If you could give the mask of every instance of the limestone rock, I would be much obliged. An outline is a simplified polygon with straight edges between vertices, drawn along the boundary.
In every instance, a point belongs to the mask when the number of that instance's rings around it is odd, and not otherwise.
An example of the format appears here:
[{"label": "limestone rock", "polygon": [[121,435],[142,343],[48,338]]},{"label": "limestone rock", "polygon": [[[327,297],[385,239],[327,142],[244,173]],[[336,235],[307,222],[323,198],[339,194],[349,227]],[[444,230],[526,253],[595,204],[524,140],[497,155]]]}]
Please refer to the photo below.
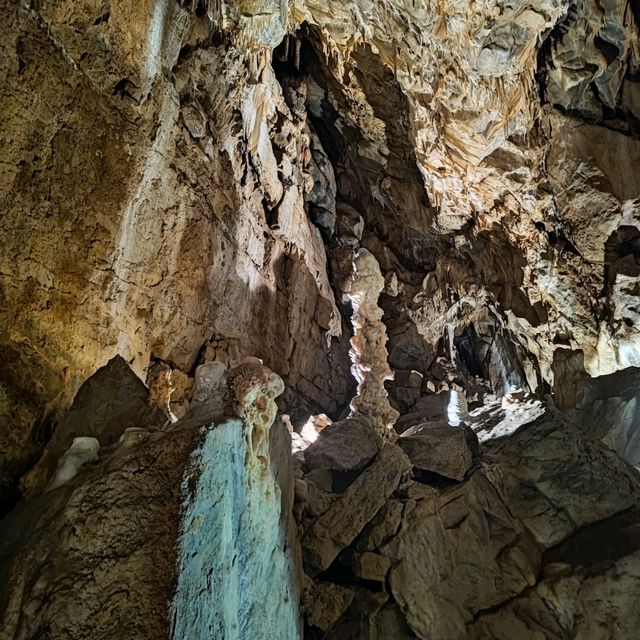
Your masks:
[{"label": "limestone rock", "polygon": [[423,375],[419,372],[412,370],[397,370],[394,375],[393,388],[391,393],[393,398],[403,410],[403,413],[409,412],[421,396],[423,380]]},{"label": "limestone rock", "polygon": [[404,505],[400,500],[389,499],[374,517],[366,526],[358,538],[355,543],[356,548],[361,551],[367,550],[374,551],[387,542],[398,532],[401,522]]},{"label": "limestone rock", "polygon": [[384,280],[375,257],[365,249],[360,249],[354,257],[352,278],[347,293],[353,308],[352,322],[354,333],[351,343],[352,372],[358,383],[357,393],[351,402],[352,411],[370,419],[374,426],[383,436],[387,436],[393,423],[398,416],[398,412],[390,406],[384,381],[393,378],[387,362],[386,337],[386,328],[382,321],[383,312],[378,305],[378,297],[384,287]]},{"label": "limestone rock", "polygon": [[263,467],[268,461],[268,451],[269,443],[268,432],[275,419],[277,412],[276,397],[282,394],[284,387],[282,379],[276,374],[260,363],[251,361],[239,365],[231,370],[229,375],[234,391],[237,411],[243,419],[246,426],[247,450],[250,454],[249,460],[258,462]]},{"label": "limestone rock", "polygon": [[384,582],[391,565],[389,558],[373,552],[366,551],[361,553],[355,552],[351,558],[351,566],[355,576],[363,580],[368,580],[380,582]]},{"label": "limestone rock", "polygon": [[[0,636],[34,638],[41,634],[83,640],[98,635],[115,640],[126,630],[127,637],[138,640],[151,637],[166,638],[169,626],[167,605],[173,589],[176,576],[174,546],[178,535],[180,504],[180,485],[190,453],[198,439],[197,430],[160,434],[114,461],[87,468],[75,481],[30,501],[21,502],[0,526],[1,581],[0,606]],[[76,614],[68,614],[71,605]]]},{"label": "limestone rock", "polygon": [[52,474],[57,461],[72,444],[75,438],[95,438],[101,447],[116,444],[126,429],[132,428],[159,427],[166,421],[162,412],[149,406],[147,399],[148,395],[146,387],[121,357],[115,357],[106,365],[97,370],[80,388],[71,407],[57,426],[39,462],[22,481],[26,494],[33,494],[39,492]]},{"label": "limestone rock", "polygon": [[584,370],[582,354],[564,351],[565,355],[554,359],[555,385],[554,398],[558,406],[565,411],[580,429],[589,436],[601,439],[622,457],[635,467],[640,466],[640,436],[638,429],[640,370],[633,368],[607,375],[590,378]]},{"label": "limestone rock", "polygon": [[465,637],[465,623],[470,622],[476,612],[507,600],[535,582],[540,560],[539,547],[523,526],[513,518],[495,490],[485,477],[477,472],[464,484],[444,492],[438,497],[417,502],[413,508],[405,511],[402,527],[397,536],[380,550],[393,561],[389,578],[392,593],[407,617],[407,622],[420,638],[433,640]]},{"label": "limestone rock", "polygon": [[469,630],[469,638],[505,640],[517,637],[537,637],[556,640],[564,640],[571,637],[583,637],[598,640],[610,637],[631,638],[635,635],[639,618],[635,604],[639,595],[640,554],[636,552],[616,561],[602,572],[587,567],[578,569],[576,573],[542,581],[531,592],[519,597],[493,613],[482,614]]},{"label": "limestone rock", "polygon": [[353,600],[355,594],[350,589],[328,582],[311,583],[305,593],[303,602],[309,624],[324,631],[330,629],[342,616]]},{"label": "limestone rock", "polygon": [[75,437],[71,446],[58,460],[56,469],[45,490],[46,491],[51,491],[63,485],[75,477],[82,466],[89,462],[97,460],[100,447],[99,441],[95,438],[89,437]]},{"label": "limestone rock", "polygon": [[402,450],[392,444],[385,444],[373,461],[349,487],[341,497],[333,503],[329,509],[309,526],[302,540],[306,571],[309,575],[314,575],[329,567],[339,552],[353,541],[367,523],[372,519],[410,470],[410,464]]},{"label": "limestone rock", "polygon": [[577,528],[605,519],[627,509],[636,503],[640,479],[634,471],[606,446],[596,440],[582,437],[576,427],[559,416],[546,414],[515,433],[500,451],[488,455],[486,459],[489,465],[487,475],[515,518],[519,519],[541,545],[548,547],[558,543]]},{"label": "limestone rock", "polygon": [[432,472],[444,477],[459,481],[463,480],[473,464],[479,452],[479,448],[475,434],[469,429],[463,426],[459,427],[453,427],[442,424],[425,422],[412,427],[403,433],[397,442],[410,459],[413,466],[422,471]]},{"label": "limestone rock", "polygon": [[335,471],[351,471],[360,469],[376,456],[382,445],[382,439],[367,418],[356,416],[332,424],[322,429],[319,434],[317,440],[308,446],[305,451],[305,466],[309,470],[325,469]]}]

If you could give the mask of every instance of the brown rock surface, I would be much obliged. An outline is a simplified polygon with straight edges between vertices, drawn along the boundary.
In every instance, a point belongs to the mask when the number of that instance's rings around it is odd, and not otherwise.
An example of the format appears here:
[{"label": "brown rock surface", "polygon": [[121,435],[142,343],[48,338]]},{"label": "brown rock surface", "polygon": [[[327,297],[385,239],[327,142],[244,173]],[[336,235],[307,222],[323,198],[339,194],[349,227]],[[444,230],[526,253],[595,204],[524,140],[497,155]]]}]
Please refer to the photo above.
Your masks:
[{"label": "brown rock surface", "polygon": [[452,427],[446,424],[425,422],[409,428],[402,434],[397,443],[407,455],[416,469],[433,473],[458,481],[463,480],[466,474],[470,469],[479,451],[476,435],[464,426]]},{"label": "brown rock surface", "polygon": [[371,464],[325,512],[309,526],[302,541],[305,558],[305,567],[308,574],[314,575],[328,568],[339,552],[350,544],[384,504],[410,470],[410,464],[402,450],[391,444],[385,444]]},{"label": "brown rock surface", "polygon": [[[564,543],[585,544],[579,532],[617,522],[638,502],[638,479],[632,466],[640,463],[636,368],[640,366],[640,82],[638,2],[581,0],[378,0],[143,0],[23,0],[7,3],[0,29],[0,113],[0,500],[5,614],[2,633],[9,638],[224,637],[229,639],[300,638],[295,565],[294,485],[286,431],[277,414],[295,431],[296,453],[295,510],[309,573],[317,577],[318,611],[306,603],[308,640],[495,637],[636,637],[637,525],[624,521],[623,542],[613,556],[577,560]],[[142,379],[151,361],[177,373],[172,404],[167,383],[160,404],[182,420],[172,428],[150,412]],[[445,425],[449,396],[460,392],[460,420],[477,432],[483,451]],[[388,581],[348,559],[391,557]],[[186,481],[187,460],[197,448],[205,466]],[[564,418],[553,413],[543,395],[551,390]],[[378,434],[369,438],[361,418],[369,419]],[[204,434],[214,417],[226,426]],[[58,479],[48,482],[65,451]]]},{"label": "brown rock surface", "polygon": [[355,416],[327,426],[320,431],[317,439],[306,448],[304,453],[305,465],[308,471],[319,468],[334,471],[350,471],[360,469],[376,456],[382,445],[382,439],[367,418]]}]

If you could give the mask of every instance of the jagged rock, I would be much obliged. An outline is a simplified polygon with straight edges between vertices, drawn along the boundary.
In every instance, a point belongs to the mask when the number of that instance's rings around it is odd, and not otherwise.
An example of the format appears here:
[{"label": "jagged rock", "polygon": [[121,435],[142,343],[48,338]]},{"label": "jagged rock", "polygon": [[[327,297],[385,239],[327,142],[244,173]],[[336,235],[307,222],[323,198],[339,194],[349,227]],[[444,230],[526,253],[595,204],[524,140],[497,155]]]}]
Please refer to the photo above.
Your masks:
[{"label": "jagged rock", "polygon": [[[83,470],[77,481],[63,485],[57,490],[20,503],[0,525],[0,636],[33,638],[45,634],[52,638],[88,639],[97,635],[114,640],[121,637],[125,628],[127,637],[138,640],[151,637],[166,637],[169,626],[167,604],[172,594],[176,575],[174,546],[177,538],[181,505],[181,482],[188,459],[199,438],[196,430],[161,434],[127,453],[124,457]],[[74,615],[68,615],[69,603],[73,603]]]},{"label": "jagged rock", "polygon": [[377,549],[395,535],[400,527],[403,510],[403,504],[400,500],[389,499],[371,521],[367,525],[354,544],[357,550],[364,551],[366,550],[373,551]]},{"label": "jagged rock", "polygon": [[302,541],[306,572],[312,576],[329,567],[339,552],[350,544],[384,504],[410,470],[410,462],[400,448],[390,444],[385,444],[371,464],[362,473],[332,505],[329,509],[308,527]]},{"label": "jagged rock", "polygon": [[321,430],[316,441],[309,445],[305,450],[305,466],[309,470],[325,469],[335,471],[350,471],[360,469],[376,456],[382,445],[382,439],[367,418],[356,416],[327,426]]},{"label": "jagged rock", "polygon": [[80,388],[70,409],[57,426],[39,462],[22,481],[25,494],[32,495],[41,491],[53,472],[56,462],[78,437],[96,438],[100,446],[104,447],[116,444],[126,429],[132,428],[159,427],[166,421],[162,412],[149,406],[147,401],[148,393],[146,387],[122,358],[118,356],[96,371]]},{"label": "jagged rock", "polygon": [[48,448],[53,454],[65,448],[75,436],[89,436],[97,438],[102,446],[115,444],[126,428],[151,426],[162,420],[162,416],[154,415],[147,401],[148,392],[144,385],[122,358],[117,356],[95,372],[80,388],[70,409],[55,429]]},{"label": "jagged rock", "polygon": [[[600,376],[639,364],[640,215],[637,2],[574,0],[408,2],[399,0],[239,0],[142,2],[14,2],[0,29],[3,128],[0,134],[0,247],[0,394],[2,430],[0,483],[10,488],[7,508],[16,499],[15,482],[41,452],[52,425],[94,367],[119,353],[139,376],[153,359],[188,372],[213,355],[226,364],[246,353],[257,354],[286,381],[279,402],[297,428],[312,413],[344,418],[354,385],[349,373],[349,313],[353,311],[354,372],[360,385],[354,405],[384,435],[397,416],[385,393],[394,394],[391,369],[420,371],[430,391],[489,386],[498,396],[514,385],[526,392],[552,385],[555,350],[582,350],[587,373]],[[287,439],[273,423],[279,380],[259,374],[235,379],[234,410],[243,418],[201,433],[231,414],[222,395],[193,405],[171,432],[119,438],[144,425],[113,420],[106,444],[98,434],[74,433],[70,437],[96,437],[104,447],[99,469],[85,467],[73,481],[17,510],[16,529],[34,549],[19,552],[11,569],[7,637],[167,637],[166,600],[175,575],[165,554],[174,550],[181,481],[191,500],[190,586],[181,590],[179,638],[211,635],[208,623],[229,603],[215,635],[296,637],[286,573],[278,572],[257,603],[220,577],[263,585],[233,546],[210,544],[223,520],[237,536],[252,529],[250,554],[286,548],[274,514],[289,512],[292,486],[281,492],[271,482],[270,446]],[[629,388],[587,399],[588,378],[580,375],[555,396],[580,413],[582,435],[563,420],[527,425],[540,403],[494,404],[477,425],[487,443],[482,469],[457,488],[470,515],[444,534],[437,526],[455,506],[427,516],[447,574],[462,545],[494,562],[476,594],[470,563],[456,563],[447,602],[438,610],[439,579],[419,604],[433,607],[451,639],[464,630],[456,619],[500,613],[474,610],[481,596],[493,603],[530,575],[529,560],[519,576],[513,567],[521,539],[493,554],[511,531],[530,530],[542,547],[638,501],[632,472],[588,433],[636,461],[636,399]],[[391,546],[413,514],[451,494],[418,483],[364,480],[388,449],[383,448],[364,470],[303,478],[301,455],[297,461],[301,528],[332,523],[321,565],[359,531]],[[597,587],[601,600],[575,594],[596,575],[576,576],[569,595],[556,598],[563,635],[635,631],[625,595]],[[354,590],[354,600],[327,637],[412,637],[387,594]],[[203,474],[186,478],[181,474],[196,443],[184,441],[191,429],[206,441]],[[388,503],[403,502],[399,533],[375,519]],[[424,410],[413,388],[397,386],[399,409]],[[42,462],[24,486],[43,487],[53,469]],[[563,585],[570,579],[560,558],[544,579]],[[551,635],[559,626],[545,612],[550,599],[533,608]],[[271,565],[258,554],[256,566],[282,569],[280,550]],[[18,515],[39,510],[45,515],[21,526]],[[49,459],[50,466],[72,444],[69,438]],[[415,415],[398,422],[397,431],[416,425]],[[246,620],[254,603],[262,626]],[[212,558],[229,562],[210,574]],[[610,587],[616,572],[599,573]],[[445,410],[417,421],[443,419]]]},{"label": "jagged rock", "polygon": [[322,490],[329,493],[333,490],[333,478],[331,473],[326,468],[316,468],[309,471],[305,474],[305,480],[313,483]]},{"label": "jagged rock", "polygon": [[640,433],[638,429],[640,410],[639,401],[640,369],[634,368],[604,376],[589,378],[584,369],[584,361],[581,353],[561,349],[554,361],[555,384],[554,389],[554,400],[588,436],[601,439],[609,446],[632,465],[640,466]]},{"label": "jagged rock", "polygon": [[388,557],[372,552],[367,551],[360,553],[356,552],[352,554],[350,559],[351,567],[355,576],[360,579],[384,582],[391,565],[391,561]]},{"label": "jagged rock", "polygon": [[464,637],[465,624],[471,621],[475,612],[495,605],[517,594],[535,582],[540,559],[540,551],[532,537],[520,523],[513,518],[495,490],[483,475],[477,472],[464,484],[431,499],[424,499],[405,511],[400,532],[380,550],[391,558],[393,565],[389,577],[392,593],[406,616],[409,624],[420,638],[434,640]]},{"label": "jagged rock", "polygon": [[356,589],[354,602],[341,621],[329,631],[327,638],[333,640],[340,640],[344,638],[360,638],[368,640],[384,640],[392,638],[399,640],[412,640],[416,638],[404,619],[397,605],[391,602],[387,602],[387,596],[382,592],[368,592],[362,589]]},{"label": "jagged rock", "polygon": [[[535,588],[507,603],[495,611],[481,614],[469,629],[468,638],[507,640],[519,637],[537,637],[555,640],[567,640],[572,637],[599,640],[611,637],[622,638],[631,638],[635,636],[640,618],[635,605],[640,594],[640,552],[636,551],[620,558],[604,559],[594,565],[588,563],[574,567],[564,562],[561,575],[547,577],[538,583]],[[611,535],[615,538],[620,534],[612,531]]]},{"label": "jagged rock", "polygon": [[461,481],[473,465],[474,459],[480,453],[476,435],[469,429],[463,426],[455,427],[440,423],[424,422],[409,428],[403,432],[397,443],[407,455],[416,469],[434,473],[455,480]]},{"label": "jagged rock", "polygon": [[407,615],[407,620],[419,637],[432,639],[466,637],[466,627],[478,612],[498,606],[536,583],[543,548],[553,546],[588,524],[603,521],[634,505],[640,490],[640,478],[606,447],[596,441],[584,439],[574,427],[552,414],[535,420],[512,435],[505,445],[485,455],[483,471],[476,471],[467,482],[439,493],[435,491],[427,492],[405,507],[400,530],[381,550],[393,562],[389,579],[393,595]]},{"label": "jagged rock", "polygon": [[640,477],[610,449],[596,440],[582,437],[576,427],[559,416],[547,413],[514,433],[499,451],[489,453],[485,458],[488,467],[486,473],[512,514],[522,522],[541,545],[548,547],[559,542],[578,528],[609,517],[636,504],[640,481]]},{"label": "jagged rock", "polygon": [[403,413],[408,413],[421,396],[423,380],[423,375],[417,371],[411,370],[396,370],[394,373],[393,387],[391,393],[393,398],[401,408]]},{"label": "jagged rock", "polygon": [[324,631],[329,630],[342,616],[349,607],[354,597],[353,590],[328,582],[311,582],[304,594],[303,604],[309,624]]},{"label": "jagged rock", "polygon": [[386,327],[382,321],[383,311],[378,305],[378,298],[384,287],[384,281],[377,259],[366,249],[360,249],[354,257],[352,277],[346,292],[353,309],[352,317],[353,335],[351,342],[352,373],[358,384],[356,395],[351,402],[352,411],[367,417],[380,434],[386,437],[399,414],[390,404],[384,382],[393,378],[387,359],[386,338]]}]

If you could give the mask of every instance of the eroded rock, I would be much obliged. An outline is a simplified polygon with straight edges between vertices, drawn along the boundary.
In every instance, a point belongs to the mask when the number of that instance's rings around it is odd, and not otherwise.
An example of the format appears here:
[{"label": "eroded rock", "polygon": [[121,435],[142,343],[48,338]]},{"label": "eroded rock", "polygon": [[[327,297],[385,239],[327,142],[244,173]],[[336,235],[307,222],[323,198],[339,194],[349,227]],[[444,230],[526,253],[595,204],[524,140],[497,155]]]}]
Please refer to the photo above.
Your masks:
[{"label": "eroded rock", "polygon": [[391,444],[385,444],[371,464],[347,489],[341,497],[333,503],[329,509],[309,526],[302,540],[306,571],[310,575],[314,575],[329,567],[339,552],[350,544],[379,510],[410,470],[410,462],[400,448]]},{"label": "eroded rock", "polygon": [[437,474],[455,480],[462,481],[470,469],[479,453],[479,447],[476,436],[471,430],[464,426],[452,427],[446,424],[425,422],[407,429],[396,442],[407,455],[416,469]]},{"label": "eroded rock", "polygon": [[316,440],[307,447],[304,453],[305,465],[308,470],[326,469],[332,471],[351,471],[360,469],[376,456],[382,445],[382,438],[366,417],[355,416],[332,424],[322,429]]}]

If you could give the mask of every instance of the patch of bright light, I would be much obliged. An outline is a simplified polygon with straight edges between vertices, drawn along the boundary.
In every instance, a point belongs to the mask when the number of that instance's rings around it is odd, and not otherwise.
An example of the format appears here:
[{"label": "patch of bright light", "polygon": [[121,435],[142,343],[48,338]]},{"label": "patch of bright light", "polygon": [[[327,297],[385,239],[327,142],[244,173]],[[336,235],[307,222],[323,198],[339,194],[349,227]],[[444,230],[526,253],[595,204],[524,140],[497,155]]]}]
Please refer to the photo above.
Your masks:
[{"label": "patch of bright light", "polygon": [[294,453],[305,450],[309,445],[316,441],[321,431],[333,421],[324,414],[311,415],[307,421],[302,427],[299,433],[292,432],[292,452]]}]

